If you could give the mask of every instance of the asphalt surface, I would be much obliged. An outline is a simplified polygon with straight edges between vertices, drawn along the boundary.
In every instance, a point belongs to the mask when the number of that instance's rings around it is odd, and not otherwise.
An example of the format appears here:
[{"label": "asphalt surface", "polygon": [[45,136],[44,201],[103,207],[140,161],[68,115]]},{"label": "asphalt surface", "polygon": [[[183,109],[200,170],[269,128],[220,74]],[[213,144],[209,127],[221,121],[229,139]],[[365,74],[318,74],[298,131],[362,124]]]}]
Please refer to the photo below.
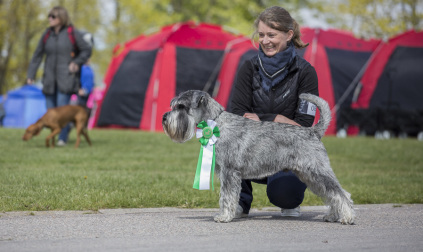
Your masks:
[{"label": "asphalt surface", "polygon": [[423,205],[401,205],[386,204],[382,205],[356,205],[357,217],[355,225],[343,225],[339,223],[327,223],[322,220],[326,207],[302,207],[302,216],[298,218],[281,217],[278,208],[253,209],[248,217],[228,223],[214,223],[213,218],[218,209],[186,209],[170,208],[148,209],[107,209],[96,212],[86,211],[11,212],[0,213],[0,251],[150,251],[352,251],[423,251]]}]

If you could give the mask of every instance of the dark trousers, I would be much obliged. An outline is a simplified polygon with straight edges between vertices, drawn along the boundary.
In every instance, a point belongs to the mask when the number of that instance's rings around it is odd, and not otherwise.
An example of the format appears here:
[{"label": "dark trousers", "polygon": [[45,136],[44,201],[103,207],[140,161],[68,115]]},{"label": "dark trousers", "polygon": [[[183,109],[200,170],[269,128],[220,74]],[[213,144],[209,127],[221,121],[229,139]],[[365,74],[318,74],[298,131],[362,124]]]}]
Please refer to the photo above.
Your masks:
[{"label": "dark trousers", "polygon": [[[68,105],[71,97],[71,94],[66,94],[59,91],[57,91],[52,95],[45,95],[46,101],[46,105],[47,109],[61,106]],[[67,140],[67,134],[68,132],[64,129],[62,129],[59,135],[59,139],[63,139],[62,140],[66,137]]]},{"label": "dark trousers", "polygon": [[282,171],[264,179],[258,180],[242,180],[242,186],[239,203],[242,207],[244,209],[244,213],[248,213],[251,207],[251,204],[253,200],[253,190],[251,182],[263,184],[267,184],[267,195],[271,203],[278,207],[286,209],[292,209],[298,207],[302,202],[304,198],[304,193],[307,188],[305,184],[301,182],[295,174],[290,171],[286,172]]}]

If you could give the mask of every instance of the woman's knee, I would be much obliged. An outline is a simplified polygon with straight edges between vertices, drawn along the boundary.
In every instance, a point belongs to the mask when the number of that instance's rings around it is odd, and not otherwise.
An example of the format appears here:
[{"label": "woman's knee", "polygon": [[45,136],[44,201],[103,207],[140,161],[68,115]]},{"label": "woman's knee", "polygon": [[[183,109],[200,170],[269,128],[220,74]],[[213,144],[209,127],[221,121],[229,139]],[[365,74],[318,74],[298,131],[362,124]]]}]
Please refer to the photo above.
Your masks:
[{"label": "woman's knee", "polygon": [[268,190],[268,197],[270,202],[274,205],[281,208],[288,209],[292,209],[297,207],[303,202],[304,196],[304,192],[293,191],[277,192],[278,193],[270,192],[270,194]]},{"label": "woman's knee", "polygon": [[267,186],[267,195],[271,203],[281,208],[290,209],[295,208],[303,202],[305,189],[306,189],[306,185],[299,180],[294,174],[286,176],[280,176],[270,180]]}]

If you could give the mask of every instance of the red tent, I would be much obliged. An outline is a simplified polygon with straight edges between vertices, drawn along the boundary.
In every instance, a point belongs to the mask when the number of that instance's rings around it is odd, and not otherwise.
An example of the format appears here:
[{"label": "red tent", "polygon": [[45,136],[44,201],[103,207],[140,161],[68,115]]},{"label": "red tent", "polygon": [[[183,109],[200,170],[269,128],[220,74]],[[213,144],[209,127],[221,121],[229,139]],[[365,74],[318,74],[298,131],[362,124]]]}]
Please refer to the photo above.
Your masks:
[{"label": "red tent", "polygon": [[409,135],[415,135],[419,132],[423,132],[423,104],[422,100],[423,88],[423,32],[409,31],[392,38],[379,49],[372,58],[364,75],[362,76],[360,84],[356,91],[357,95],[356,100],[352,105],[353,110],[347,111],[345,116],[348,120],[347,125],[355,125],[367,134],[373,134],[377,131],[391,131],[395,133],[405,133]]},{"label": "red tent", "polygon": [[229,105],[232,88],[235,82],[236,78],[236,74],[243,63],[257,54],[257,48],[253,44],[250,38],[246,37],[242,37],[229,43],[226,49],[223,61],[221,67],[219,75],[217,79],[217,83],[214,92],[216,101],[218,102],[228,110],[230,111]]},{"label": "red tent", "polygon": [[203,23],[185,22],[163,27],[160,32],[147,36],[140,36],[128,42],[122,47],[115,48],[116,55],[112,59],[105,77],[106,88],[104,98],[100,100],[94,118],[94,126],[100,127],[137,128],[145,130],[162,131],[161,121],[162,115],[168,110],[171,99],[180,92],[192,89],[204,90],[206,83],[212,83],[207,91],[213,90],[217,76],[216,69],[218,70],[228,43],[241,37],[225,31],[219,26]]},{"label": "red tent", "polygon": [[[337,107],[339,111],[350,107],[353,94],[348,89],[351,85],[355,86],[358,82],[355,82],[356,78],[365,68],[366,63],[372,54],[380,44],[381,40],[365,40],[354,37],[352,33],[339,30],[302,29],[304,41],[311,44],[307,47],[303,57],[315,67],[318,76],[319,84],[319,95],[327,101],[331,108]],[[339,124],[341,125],[339,113],[335,113],[335,109],[332,109],[332,122],[325,134],[335,134],[339,128]]]}]

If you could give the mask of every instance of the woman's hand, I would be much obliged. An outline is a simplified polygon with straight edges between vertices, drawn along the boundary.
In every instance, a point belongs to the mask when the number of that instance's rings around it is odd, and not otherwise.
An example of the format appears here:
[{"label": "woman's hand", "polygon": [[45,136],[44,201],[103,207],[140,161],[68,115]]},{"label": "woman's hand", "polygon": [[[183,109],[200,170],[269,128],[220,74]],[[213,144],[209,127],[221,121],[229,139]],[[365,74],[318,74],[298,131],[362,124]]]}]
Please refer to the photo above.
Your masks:
[{"label": "woman's hand", "polygon": [[28,78],[26,82],[28,84],[32,85],[34,81],[35,80],[33,80],[29,78]]},{"label": "woman's hand", "polygon": [[289,124],[297,126],[302,126],[300,125],[294,121],[282,115],[279,115],[279,114],[275,117],[274,122]]},{"label": "woman's hand", "polygon": [[255,121],[260,121],[259,116],[258,118],[257,114],[253,113],[246,113],[242,116],[244,117]]},{"label": "woman's hand", "polygon": [[72,62],[69,64],[69,71],[72,73],[76,73],[79,69],[79,67],[76,63]]},{"label": "woman's hand", "polygon": [[85,90],[81,88],[80,90],[79,88],[78,95],[81,96],[85,96],[86,95]]}]

